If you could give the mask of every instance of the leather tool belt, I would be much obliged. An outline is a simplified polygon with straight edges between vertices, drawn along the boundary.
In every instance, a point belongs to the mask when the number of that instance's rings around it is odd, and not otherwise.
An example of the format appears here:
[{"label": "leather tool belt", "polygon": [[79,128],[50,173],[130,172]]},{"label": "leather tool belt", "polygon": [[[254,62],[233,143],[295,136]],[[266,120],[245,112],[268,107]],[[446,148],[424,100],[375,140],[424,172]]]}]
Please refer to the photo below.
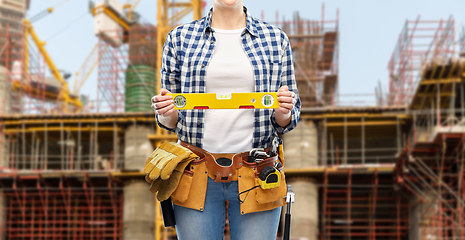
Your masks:
[{"label": "leather tool belt", "polygon": [[[275,161],[279,158],[275,156],[264,159],[257,163],[255,162],[250,163],[248,160],[249,152],[233,153],[216,154],[208,152],[201,148],[192,145],[182,141],[178,141],[178,144],[189,149],[202,159],[205,159],[206,167],[207,167],[209,176],[217,182],[229,182],[237,179],[237,170],[243,166],[244,166],[256,169],[256,176],[265,166],[273,166]],[[269,151],[268,147],[265,151]]]}]

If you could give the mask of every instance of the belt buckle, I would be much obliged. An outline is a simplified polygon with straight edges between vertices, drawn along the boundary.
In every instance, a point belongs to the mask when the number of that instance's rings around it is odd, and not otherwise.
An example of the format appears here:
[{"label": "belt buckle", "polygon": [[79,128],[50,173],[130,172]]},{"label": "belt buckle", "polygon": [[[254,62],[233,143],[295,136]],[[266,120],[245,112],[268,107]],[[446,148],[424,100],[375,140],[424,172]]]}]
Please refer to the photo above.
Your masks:
[{"label": "belt buckle", "polygon": [[224,177],[220,176],[220,173],[216,173],[219,175],[215,175],[216,177],[215,182],[222,182],[227,183],[232,181],[232,175],[231,175]]}]

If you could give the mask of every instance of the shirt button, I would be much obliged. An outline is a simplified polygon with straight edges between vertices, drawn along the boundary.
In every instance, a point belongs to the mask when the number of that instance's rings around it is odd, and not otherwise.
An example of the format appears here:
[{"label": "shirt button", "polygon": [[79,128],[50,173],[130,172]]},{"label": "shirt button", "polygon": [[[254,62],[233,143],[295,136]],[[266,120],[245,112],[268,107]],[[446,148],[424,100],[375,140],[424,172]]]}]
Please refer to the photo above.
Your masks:
[{"label": "shirt button", "polygon": [[202,64],[202,68],[206,67],[205,66],[205,64]]},{"label": "shirt button", "polygon": [[215,42],[212,41],[209,43],[213,44]]},{"label": "shirt button", "polygon": [[201,124],[200,120],[197,124],[197,125],[201,125]]}]

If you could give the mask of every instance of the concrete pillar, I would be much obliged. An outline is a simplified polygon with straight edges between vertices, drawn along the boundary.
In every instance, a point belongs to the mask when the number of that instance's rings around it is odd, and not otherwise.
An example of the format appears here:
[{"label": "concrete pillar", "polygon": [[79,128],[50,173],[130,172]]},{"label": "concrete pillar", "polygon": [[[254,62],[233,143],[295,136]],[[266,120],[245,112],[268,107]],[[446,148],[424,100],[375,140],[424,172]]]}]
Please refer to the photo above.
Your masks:
[{"label": "concrete pillar", "polygon": [[6,239],[6,233],[7,209],[7,201],[3,194],[3,192],[4,191],[0,190],[0,239]]},{"label": "concrete pillar", "polygon": [[438,217],[440,213],[438,211],[438,201],[437,197],[434,193],[430,192],[426,192],[425,194],[430,201],[420,202],[418,198],[414,194],[409,200],[409,219],[409,240],[434,239],[440,239],[437,235],[436,229],[433,229],[433,224],[434,218]]},{"label": "concrete pillar", "polygon": [[313,121],[300,120],[296,128],[292,131],[283,135],[284,146],[285,166],[287,168],[298,168],[309,167],[318,165],[318,136],[317,129]]},{"label": "concrete pillar", "polygon": [[[305,177],[298,178],[291,178],[287,180],[287,184],[292,186],[292,188],[295,194],[295,202],[291,206],[291,223],[290,238],[297,240],[317,240],[319,231],[318,226],[318,219],[319,215],[318,206],[318,188],[315,183],[315,180]],[[287,210],[287,205],[284,205],[282,215],[284,224],[284,217]]]},{"label": "concrete pillar", "polygon": [[6,70],[4,66],[0,66],[0,113],[7,114],[20,114],[22,110],[22,106],[21,93],[14,91],[12,91],[12,87],[11,80],[7,80],[10,78],[6,75]]},{"label": "concrete pillar", "polygon": [[152,131],[150,127],[138,125],[138,126],[131,125],[126,129],[125,136],[125,156],[124,169],[129,170],[135,170],[142,171],[146,160],[154,150],[149,140],[148,141],[148,136]]},{"label": "concrete pillar", "polygon": [[[8,114],[9,112],[11,85],[7,80],[6,75],[6,71],[4,67],[0,65],[0,115]],[[2,127],[0,124],[0,144],[0,168],[9,166],[7,164],[9,145],[9,144],[6,140],[6,136],[2,134]]]},{"label": "concrete pillar", "polygon": [[7,114],[9,113],[10,98],[11,86],[10,82],[7,81],[6,70],[4,66],[0,66],[0,113]]},{"label": "concrete pillar", "polygon": [[[3,168],[9,168],[8,162],[9,158],[9,150],[10,144],[4,134],[1,134],[0,138],[1,142],[0,149],[1,152],[0,157],[0,169]],[[0,133],[2,132],[2,128],[1,130],[0,128]],[[1,125],[0,127],[1,128]]]},{"label": "concrete pillar", "polygon": [[155,223],[155,206],[153,194],[149,191],[149,187],[147,183],[143,181],[133,181],[125,184],[123,190],[123,240],[139,240],[154,239]]}]

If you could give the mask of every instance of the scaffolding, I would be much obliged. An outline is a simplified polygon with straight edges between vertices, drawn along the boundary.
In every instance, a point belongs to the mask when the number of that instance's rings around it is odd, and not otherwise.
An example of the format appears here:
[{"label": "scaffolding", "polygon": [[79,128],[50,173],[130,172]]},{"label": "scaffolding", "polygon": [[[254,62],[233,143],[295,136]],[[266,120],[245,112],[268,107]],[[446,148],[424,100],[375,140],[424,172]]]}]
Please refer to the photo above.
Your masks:
[{"label": "scaffolding", "polygon": [[455,22],[452,16],[447,20],[420,20],[420,15],[415,21],[407,20],[398,38],[397,44],[388,65],[389,75],[389,94],[385,102],[389,105],[409,105],[417,87],[425,64],[430,62],[433,59],[445,61],[453,57],[456,52],[455,37]]},{"label": "scaffolding", "polygon": [[320,192],[320,207],[322,210],[320,217],[320,239],[368,239],[372,240],[377,239],[395,239],[399,240],[403,239],[407,236],[408,224],[408,199],[404,197],[401,193],[393,188],[393,183],[391,172],[382,172],[377,169],[371,172],[361,169],[351,169],[333,171],[325,169],[322,181],[323,183]]},{"label": "scaffolding", "polygon": [[[94,58],[86,59],[88,67],[79,73],[83,75],[79,83],[75,83],[75,92],[70,95],[71,99],[81,99],[87,104],[77,111],[79,112],[108,112],[121,113],[125,111],[125,92],[127,87],[126,78],[129,71],[138,76],[145,73],[141,70],[137,70],[137,66],[149,66],[154,75],[156,72],[157,52],[156,43],[156,28],[149,24],[136,24],[130,27],[128,36],[118,35],[117,40],[123,44],[115,44],[115,34],[101,34],[98,39]],[[26,31],[18,32],[12,31],[8,28],[0,30],[0,64],[5,67],[5,81],[14,91],[8,94],[8,102],[4,113],[39,114],[60,114],[72,112],[77,110],[63,102],[63,84],[54,77],[47,74],[48,68],[46,61],[30,35]],[[98,70],[97,83],[97,100],[90,100],[88,96],[80,96],[76,89],[80,89],[96,65]],[[156,94],[156,84],[140,82],[150,96]],[[150,102],[150,97],[139,101]],[[124,38],[128,38],[127,43],[123,43]],[[62,72],[63,76],[67,76],[67,72]]]},{"label": "scaffolding", "polygon": [[[398,167],[396,173],[399,186],[413,194],[415,200],[412,204],[415,208],[418,216],[412,219],[412,223],[415,227],[412,233],[422,238],[447,239],[462,239],[465,234],[465,222],[463,219],[463,214],[465,210],[465,190],[464,179],[465,168],[464,147],[463,143],[465,138],[463,132],[459,133],[452,133],[444,131],[435,136],[433,142],[416,142],[412,140],[410,145],[406,148],[403,155],[399,158]],[[410,155],[406,153],[410,151]]]},{"label": "scaffolding", "polygon": [[105,41],[105,36],[100,36],[98,44],[98,52],[99,56],[98,69],[96,111],[99,112],[123,112],[124,108],[124,86],[125,82],[124,73],[127,67],[127,50],[126,46],[115,46]]},{"label": "scaffolding", "polygon": [[65,81],[66,72],[61,72],[53,65],[52,70],[52,76],[47,74],[49,67],[52,62],[29,22],[25,21],[21,25],[24,30],[17,32],[9,29],[9,25],[4,29],[0,29],[0,63],[2,67],[2,74],[9,89],[5,92],[4,97],[7,102],[4,109],[6,114],[43,114],[73,112],[79,108],[80,103],[79,96],[68,93],[68,91]]},{"label": "scaffolding", "polygon": [[348,165],[355,166],[359,165],[382,166],[392,166],[396,160],[395,154],[400,150],[403,143],[402,135],[404,126],[409,120],[409,116],[401,113],[406,109],[401,107],[385,108],[383,109],[366,107],[353,109],[341,108],[332,108],[331,113],[324,110],[303,111],[302,121],[317,121],[319,149],[318,166],[333,166]]},{"label": "scaffolding", "polygon": [[[152,114],[125,114],[97,116],[91,114],[70,118],[64,116],[58,117],[51,115],[47,116],[26,118],[18,117],[3,117],[1,122],[3,126],[1,130],[3,138],[2,149],[7,152],[0,165],[10,171],[74,171],[99,172],[117,171],[125,169],[125,162],[124,147],[125,141],[132,141],[136,139],[125,139],[125,130],[130,126],[145,125],[150,127],[155,133],[155,125]],[[146,139],[150,132],[138,137]],[[147,156],[137,156],[142,159]]]},{"label": "scaffolding", "polygon": [[462,26],[461,35],[459,39],[459,44],[460,52],[459,52],[461,57],[465,57],[465,25]]},{"label": "scaffolding", "polygon": [[[336,20],[326,20],[323,6],[321,20],[302,20],[297,12],[292,21],[279,20],[279,14],[275,23],[288,34],[294,55],[296,79],[303,105],[300,124],[312,122],[316,129],[312,149],[317,151],[313,165],[285,169],[287,178],[311,176],[319,188],[316,199],[319,205],[319,239],[404,239],[417,236],[421,239],[463,239],[465,232],[463,216],[465,203],[464,163],[465,65],[463,60],[455,59],[456,45],[462,54],[465,50],[465,30],[461,33],[458,46],[454,41],[454,20],[438,21],[407,21],[403,29],[389,65],[390,77],[390,95],[377,107],[342,107],[338,97],[339,31],[339,17],[336,11]],[[0,199],[6,212],[5,219],[0,218],[0,236],[3,232],[10,239],[36,238],[41,239],[121,239],[123,230],[122,184],[128,180],[143,179],[144,173],[125,168],[131,158],[147,158],[143,155],[129,156],[125,149],[128,142],[135,142],[131,137],[150,141],[154,148],[163,141],[176,141],[176,135],[168,134],[157,127],[151,110],[139,109],[138,101],[128,102],[127,88],[137,86],[136,95],[155,95],[157,88],[154,83],[142,81],[134,83],[128,81],[128,76],[141,78],[147,73],[144,66],[156,69],[160,64],[160,51],[168,29],[193,8],[198,16],[201,5],[199,1],[184,3],[159,0],[160,24],[157,28],[149,24],[134,24],[123,34],[108,33],[99,35],[93,58],[89,58],[88,69],[97,68],[97,102],[88,101],[81,114],[63,115],[58,98],[60,85],[55,85],[46,77],[47,67],[38,50],[33,47],[25,54],[25,45],[33,45],[24,34],[11,31],[0,31],[0,64],[5,67],[10,85],[17,81],[19,94],[1,100],[0,106],[12,106],[6,110],[0,108],[0,184],[2,191]],[[157,207],[154,230],[156,238],[169,239],[174,237],[174,230],[163,227],[160,209]],[[127,129],[142,126],[148,131],[127,137]],[[178,16],[168,16],[173,7],[183,7]],[[15,112],[30,115],[14,115]],[[288,164],[295,159],[287,158]]]},{"label": "scaffolding", "polygon": [[[450,17],[447,21],[407,21],[389,64],[390,78],[390,91],[388,97],[382,100],[377,107],[351,107],[335,106],[328,108],[302,109],[300,124],[313,123],[318,139],[318,160],[309,162],[316,164],[297,169],[286,169],[287,176],[313,175],[320,183],[320,239],[404,239],[408,237],[414,239],[463,239],[465,232],[463,213],[465,209],[464,159],[465,121],[465,61],[454,54],[463,53],[463,33],[459,39],[459,45],[455,40],[454,18]],[[302,145],[313,142],[302,137]]]},{"label": "scaffolding", "polygon": [[[29,110],[44,110],[45,97],[45,93],[44,89],[45,85],[45,77],[42,69],[43,61],[33,63],[27,66],[24,65],[25,47],[24,35],[22,32],[16,33],[10,30],[8,26],[0,31],[0,39],[2,47],[0,63],[5,69],[4,71],[6,84],[9,88],[4,97],[7,103],[4,107],[4,113],[21,113],[28,110],[23,108],[33,108]],[[25,86],[29,85],[33,81],[37,89],[32,90],[32,88],[22,88],[19,86]],[[27,97],[30,94],[36,97],[32,99]],[[14,88],[16,91],[12,92],[10,88]],[[29,54],[32,56],[38,56],[35,54]],[[37,58],[33,58],[32,59],[37,60]],[[32,76],[29,75],[30,72]]]},{"label": "scaffolding", "polygon": [[412,204],[417,216],[410,221],[413,226],[412,234],[421,238],[444,239],[462,239],[465,235],[465,222],[462,215],[465,210],[465,187],[464,183],[465,163],[465,147],[464,143],[465,137],[464,119],[465,113],[464,91],[465,75],[465,60],[452,58],[445,61],[438,61],[434,59],[426,65],[421,75],[420,86],[426,86],[417,91],[411,104],[412,112],[414,116],[407,143],[400,154],[396,166],[395,174],[398,186],[412,194],[414,200]]},{"label": "scaffolding", "polygon": [[7,204],[7,218],[5,224],[0,227],[0,235],[6,233],[6,239],[83,239],[122,239],[123,224],[122,211],[122,201],[123,197],[120,185],[111,175],[105,176],[95,176],[84,173],[77,175],[70,175],[60,174],[48,175],[34,174],[30,175],[2,174],[0,176],[0,184],[2,188],[2,196]]},{"label": "scaffolding", "polygon": [[[131,159],[145,159],[147,154],[127,151],[131,144],[148,140],[148,135],[156,136],[155,132],[156,128],[152,113],[113,113],[110,114],[50,115],[0,115],[1,146],[0,177],[0,202],[7,202],[7,205],[0,205],[0,215],[6,217],[0,218],[0,225],[4,224],[0,230],[9,239],[35,238],[44,239],[121,239],[123,230],[120,220],[123,213],[122,206],[114,209],[110,198],[113,194],[112,189],[118,191],[118,199],[123,197],[120,184],[129,180],[143,181],[144,173],[133,169],[144,163],[130,163]],[[173,229],[154,228],[158,231],[157,236],[174,236]],[[128,136],[128,129],[134,129],[142,126],[144,130]],[[157,214],[156,224],[163,226],[160,213]],[[18,212],[26,205],[25,212]],[[100,184],[101,181],[112,184]],[[155,199],[155,205],[159,204]]]},{"label": "scaffolding", "polygon": [[[150,98],[157,93],[155,83],[147,83],[143,81],[144,70],[137,70],[137,66],[144,66],[151,69],[154,75],[156,72],[157,54],[156,39],[157,34],[156,27],[150,24],[143,24],[137,23],[129,28],[129,36],[115,34],[110,31],[105,34],[100,34],[98,45],[98,62],[97,93],[96,112],[114,112],[120,113],[125,111],[125,104],[128,104],[127,99],[127,90],[131,83],[127,83],[128,72],[134,73],[140,80],[140,84],[146,93],[151,96],[146,99],[141,99],[141,102],[150,103]],[[126,42],[124,38],[129,38]],[[149,109],[144,111],[151,111],[150,107]]]},{"label": "scaffolding", "polygon": [[338,92],[339,39],[339,11],[336,10],[336,20],[329,20],[325,19],[324,10],[324,5],[322,5],[322,13],[321,20],[307,20],[301,19],[298,11],[294,15],[293,20],[279,20],[279,14],[276,15],[276,22],[271,23],[281,28],[289,37],[293,54],[296,81],[303,108],[312,107],[331,106],[335,104],[337,100],[335,97]]}]

